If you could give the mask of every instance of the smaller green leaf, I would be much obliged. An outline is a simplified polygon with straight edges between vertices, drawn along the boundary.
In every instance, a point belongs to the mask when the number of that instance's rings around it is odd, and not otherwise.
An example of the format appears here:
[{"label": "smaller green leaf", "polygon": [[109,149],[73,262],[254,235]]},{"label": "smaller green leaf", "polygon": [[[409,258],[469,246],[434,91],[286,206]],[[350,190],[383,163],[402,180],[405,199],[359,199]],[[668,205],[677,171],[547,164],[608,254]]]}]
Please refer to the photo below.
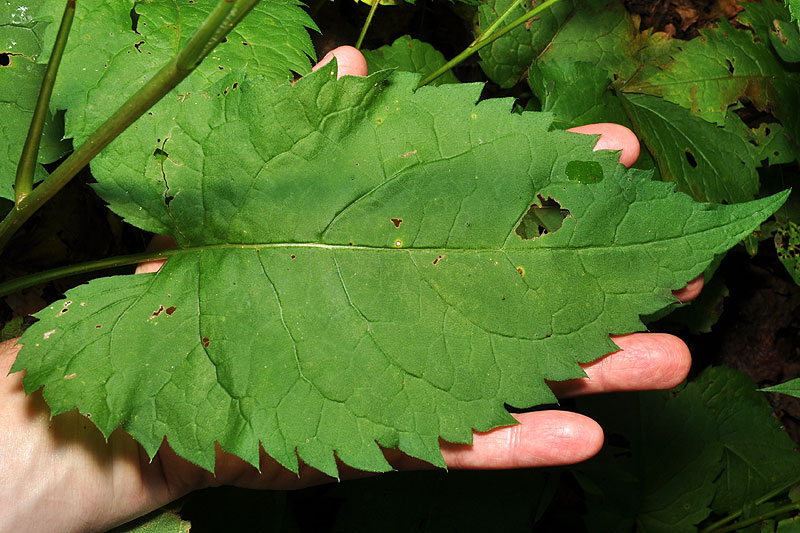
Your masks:
[{"label": "smaller green leaf", "polygon": [[[363,50],[362,52],[367,62],[369,72],[375,72],[386,69],[395,68],[402,71],[418,73],[424,76],[432,73],[445,64],[446,60],[443,54],[437,50],[430,44],[404,35],[395,40],[391,45],[383,46],[375,50]],[[458,83],[459,81],[452,72],[448,71],[432,82],[432,85],[439,85],[447,83]]]},{"label": "smaller green leaf", "polygon": [[[531,22],[515,29],[488,46],[480,50],[481,66],[489,79],[505,88],[511,87],[523,79],[532,61],[546,46],[572,11],[575,4],[574,0],[560,2],[541,13]],[[478,8],[478,26],[475,33],[477,38],[513,5],[514,0],[488,0]],[[513,9],[505,23],[525,14],[530,5],[524,3]]]},{"label": "smaller green leaf", "polygon": [[738,22],[750,26],[744,29],[736,28],[724,18],[719,23],[719,27],[702,30],[702,37],[683,43],[680,49],[662,57],[659,62],[642,68],[624,87],[626,93],[640,93],[658,96],[691,110],[704,119],[721,125],[725,123],[728,108],[744,97],[750,100],[759,110],[768,111],[781,121],[792,136],[800,138],[800,108],[800,74],[786,68],[767,43],[770,39],[768,32],[774,28],[774,21],[786,16],[782,6],[773,0],[762,2],[745,3],[746,11],[739,15]]},{"label": "smaller green leaf", "polygon": [[773,22],[774,26],[773,30],[769,33],[771,43],[780,57],[785,61],[791,63],[800,62],[800,29],[797,24],[776,19]]},{"label": "smaller green leaf", "polygon": [[557,59],[586,62],[626,80],[636,72],[638,63],[636,57],[646,43],[641,37],[637,27],[620,1],[609,2],[596,0],[591,2],[581,2],[580,8],[566,21],[537,59],[551,61]]},{"label": "smaller green leaf", "polygon": [[0,331],[0,343],[22,335],[27,327],[23,323],[23,317],[16,317],[5,324]]},{"label": "smaller green leaf", "polygon": [[114,533],[189,533],[193,525],[188,521],[183,520],[177,513],[167,508],[163,508],[156,511],[113,530]]},{"label": "smaller green leaf", "polygon": [[796,378],[789,381],[774,386],[758,389],[765,392],[774,392],[789,395],[795,397],[800,398],[800,378]]},{"label": "smaller green leaf", "polygon": [[758,158],[763,161],[767,160],[769,165],[776,165],[790,163],[796,159],[800,153],[798,146],[791,141],[784,128],[780,123],[763,123],[757,128],[752,128],[746,136],[759,148],[759,153]]},{"label": "smaller green leaf", "polygon": [[779,225],[775,235],[775,242],[778,258],[785,267],[796,283],[800,286],[800,225],[794,222],[786,220],[785,223]]},{"label": "smaller green leaf", "polygon": [[739,117],[731,117],[723,128],[698,117],[685,108],[662,99],[644,94],[626,94],[622,99],[623,105],[634,125],[637,133],[657,161],[663,180],[677,183],[679,189],[697,199],[715,202],[738,202],[753,198],[760,188],[756,169],[760,163],[757,148],[737,133],[735,125]]},{"label": "smaller green leaf", "polygon": [[790,518],[779,521],[777,526],[776,533],[800,533],[800,517],[793,517],[795,518]]},{"label": "smaller green leaf", "polygon": [[612,122],[630,126],[630,122],[625,113],[618,99],[610,90],[611,79],[605,69],[585,61],[576,61],[564,58],[555,58],[551,60],[537,61],[530,69],[528,78],[529,84],[534,93],[542,103],[542,110],[555,114],[554,126],[565,129],[570,127],[599,122]]}]

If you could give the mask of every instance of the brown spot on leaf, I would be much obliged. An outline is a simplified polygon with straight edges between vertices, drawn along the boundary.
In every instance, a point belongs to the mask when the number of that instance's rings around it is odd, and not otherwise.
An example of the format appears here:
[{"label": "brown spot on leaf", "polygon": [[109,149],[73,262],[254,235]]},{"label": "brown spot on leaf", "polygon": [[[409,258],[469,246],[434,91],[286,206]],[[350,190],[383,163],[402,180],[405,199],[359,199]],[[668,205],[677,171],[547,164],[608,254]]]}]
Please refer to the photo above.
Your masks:
[{"label": "brown spot on leaf", "polygon": [[71,373],[73,374],[65,375],[64,378],[65,380],[69,380],[74,378],[76,377],[76,373]]},{"label": "brown spot on leaf", "polygon": [[167,315],[170,316],[176,311],[176,307],[174,306],[170,306],[165,310]]},{"label": "brown spot on leaf", "polygon": [[399,157],[403,158],[407,158],[411,156],[411,155],[415,155],[417,154],[417,150],[415,148],[414,150],[407,152]]},{"label": "brown spot on leaf", "polygon": [[101,324],[97,324],[96,326],[95,324],[95,329],[101,329],[102,327],[102,325]]},{"label": "brown spot on leaf", "polygon": [[401,218],[390,218],[391,221],[395,228],[399,228],[403,221],[403,219]]},{"label": "brown spot on leaf", "polygon": [[207,337],[203,337],[202,340],[203,347],[207,349],[210,344],[210,339]]},{"label": "brown spot on leaf", "polygon": [[291,254],[290,257],[292,259],[296,259],[296,255],[295,254]]}]

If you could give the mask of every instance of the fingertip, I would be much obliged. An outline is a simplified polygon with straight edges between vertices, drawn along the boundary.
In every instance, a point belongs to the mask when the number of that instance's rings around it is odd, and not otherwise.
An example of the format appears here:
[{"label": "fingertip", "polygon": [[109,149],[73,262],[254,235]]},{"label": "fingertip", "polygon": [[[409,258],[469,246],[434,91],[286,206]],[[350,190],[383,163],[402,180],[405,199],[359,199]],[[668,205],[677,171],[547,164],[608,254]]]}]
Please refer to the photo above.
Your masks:
[{"label": "fingertip", "polygon": [[635,134],[628,128],[619,124],[609,123],[595,123],[568,129],[567,131],[600,136],[593,150],[609,150],[620,151],[619,162],[629,168],[637,161],[641,150],[639,141]]},{"label": "fingertip", "polygon": [[[156,234],[147,247],[146,251],[151,252],[163,250],[176,247],[177,245],[176,241],[171,237],[166,235]],[[159,260],[148,261],[138,264],[135,270],[135,274],[154,273],[159,270],[166,260],[164,259],[157,259]]]},{"label": "fingertip", "polygon": [[660,390],[668,389],[678,385],[686,378],[691,366],[691,354],[686,344],[679,338],[669,334],[651,333],[636,333],[612,338],[620,350],[583,366],[588,377],[549,383],[554,393],[561,398],[589,394],[622,391]]},{"label": "fingertip", "polygon": [[604,437],[602,428],[594,420],[576,413],[564,411],[538,411],[529,413],[515,414],[519,424],[495,429],[488,432],[475,434],[472,445],[443,444],[442,453],[448,467],[456,469],[501,469],[557,466],[577,463],[592,457],[602,448]]},{"label": "fingertip", "polygon": [[694,299],[699,295],[703,288],[704,284],[704,277],[702,274],[688,283],[685,288],[679,290],[673,291],[674,296],[680,301],[685,303]]},{"label": "fingertip", "polygon": [[357,49],[351,46],[340,46],[327,53],[312,69],[314,71],[329,63],[335,56],[337,60],[338,71],[337,78],[348,75],[357,76],[366,76],[368,71],[366,61],[362,53]]},{"label": "fingertip", "polygon": [[[683,340],[673,335],[662,333],[637,333],[614,338],[615,343],[620,347],[621,351],[611,355],[610,357],[618,356],[618,379],[622,382],[617,384],[616,390],[661,390],[673,388],[685,380],[691,368],[691,352]],[[627,370],[628,376],[624,375]]]}]

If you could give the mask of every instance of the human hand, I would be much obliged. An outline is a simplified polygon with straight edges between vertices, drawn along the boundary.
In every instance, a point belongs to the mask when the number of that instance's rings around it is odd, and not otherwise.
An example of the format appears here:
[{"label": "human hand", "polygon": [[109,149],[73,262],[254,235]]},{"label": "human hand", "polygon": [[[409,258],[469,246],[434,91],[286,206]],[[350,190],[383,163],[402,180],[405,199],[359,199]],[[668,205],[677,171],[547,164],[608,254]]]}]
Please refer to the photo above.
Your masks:
[{"label": "human hand", "polygon": [[[34,531],[82,531],[103,530],[151,511],[193,490],[209,486],[231,484],[245,487],[277,489],[302,487],[331,480],[325,474],[303,466],[298,477],[262,453],[260,472],[235,456],[218,450],[215,476],[175,455],[166,442],[151,463],[144,450],[123,431],[116,430],[107,442],[89,421],[74,411],[49,419],[49,409],[38,392],[25,397],[20,372],[0,380],[0,529]],[[595,454],[603,444],[603,430],[590,418],[564,411],[540,411],[515,415],[520,424],[475,434],[473,446],[442,443],[441,451],[449,468],[493,469],[558,465],[579,462]],[[622,350],[585,366],[587,378],[550,384],[559,397],[601,392],[669,388],[683,380],[691,363],[687,347],[674,336],[655,334],[633,334],[613,339]],[[594,125],[575,130],[584,133],[602,133],[599,149],[621,149],[622,162],[630,166],[638,154],[638,142],[630,131],[615,125]],[[350,47],[335,50],[340,74],[363,75],[367,72],[362,55]],[[396,469],[420,469],[428,465],[394,450],[385,452],[389,461]],[[7,374],[18,350],[13,341],[0,345],[0,376]],[[685,301],[695,297],[702,286],[701,278],[676,295]],[[342,478],[368,475],[342,467]],[[161,263],[141,264],[139,271],[157,271]],[[157,248],[170,246],[162,237],[155,241]],[[320,64],[331,60],[331,53]]]}]

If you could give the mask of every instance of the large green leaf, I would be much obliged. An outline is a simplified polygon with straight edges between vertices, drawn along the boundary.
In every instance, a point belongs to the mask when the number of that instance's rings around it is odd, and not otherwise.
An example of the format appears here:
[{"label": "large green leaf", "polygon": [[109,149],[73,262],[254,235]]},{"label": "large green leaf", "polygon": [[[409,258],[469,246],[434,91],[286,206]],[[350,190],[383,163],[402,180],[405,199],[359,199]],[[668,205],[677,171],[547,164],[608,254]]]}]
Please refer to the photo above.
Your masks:
[{"label": "large green leaf", "polygon": [[[13,184],[23,145],[25,141],[45,68],[35,63],[42,49],[42,35],[47,24],[34,17],[40,8],[41,0],[28,1],[10,0],[0,3],[0,108],[4,117],[0,124],[0,198],[14,199]],[[45,123],[38,159],[40,163],[49,163],[61,158],[70,148],[69,142],[62,141],[63,125],[49,116]],[[46,173],[41,166],[36,166],[36,181],[45,178]]]},{"label": "large green leaf", "polygon": [[[192,149],[166,152],[160,169],[171,198],[165,198],[165,184],[141,178],[154,156],[141,155],[136,133],[118,141],[105,157],[141,177],[123,181],[108,162],[92,168],[112,209],[158,220],[181,246],[158,274],[104,278],[69,292],[67,300],[46,309],[25,336],[15,370],[26,369],[25,390],[41,388],[55,414],[77,407],[107,434],[121,424],[153,455],[166,437],[175,452],[208,469],[214,468],[214,443],[258,465],[259,446],[286,467],[297,471],[299,460],[335,476],[336,458],[359,469],[389,470],[378,444],[442,466],[439,441],[471,442],[472,432],[514,422],[503,405],[525,407],[555,400],[544,382],[582,376],[578,362],[589,361],[615,349],[608,336],[643,329],[639,317],[675,301],[671,293],[701,272],[714,257],[745,236],[785,200],[785,193],[745,205],[719,206],[697,204],[641,171],[625,171],[610,154],[593,153],[591,137],[551,130],[549,114],[510,114],[511,100],[477,101],[481,85],[448,85],[414,91],[419,77],[402,73],[336,80],[334,64],[289,87],[247,77],[182,104],[169,131],[154,130],[152,134],[180,138]],[[527,241],[514,230],[530,207],[547,199],[557,202],[565,215],[561,228]],[[593,181],[571,180],[584,168],[592,169]]]}]

